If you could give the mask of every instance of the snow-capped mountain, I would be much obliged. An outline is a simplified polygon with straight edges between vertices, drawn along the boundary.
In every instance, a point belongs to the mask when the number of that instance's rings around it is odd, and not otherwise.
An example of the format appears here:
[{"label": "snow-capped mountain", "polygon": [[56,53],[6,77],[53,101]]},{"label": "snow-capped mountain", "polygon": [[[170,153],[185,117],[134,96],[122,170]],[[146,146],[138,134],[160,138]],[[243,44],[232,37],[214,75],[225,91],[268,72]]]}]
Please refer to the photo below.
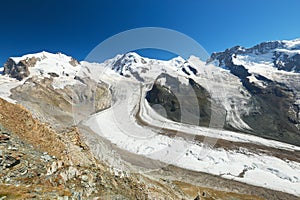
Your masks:
[{"label": "snow-capped mountain", "polygon": [[[211,117],[218,114],[226,119],[226,127],[232,127],[246,131],[251,129],[248,125],[241,120],[240,116],[249,112],[251,106],[249,103],[250,95],[243,86],[239,78],[230,73],[226,70],[207,64],[196,57],[192,56],[187,60],[179,57],[166,61],[144,58],[135,53],[130,53],[123,55],[118,55],[114,58],[107,61],[99,65],[91,64],[86,62],[82,62],[82,66],[90,69],[83,73],[92,77],[100,74],[104,71],[109,71],[111,77],[117,74],[128,79],[144,83],[155,83],[153,89],[148,93],[147,98],[151,104],[157,103],[170,102],[163,99],[165,98],[173,100],[173,105],[169,104],[163,105],[167,112],[168,117],[176,121],[184,120],[187,123],[209,126]],[[179,96],[186,97],[181,100],[186,105],[180,107],[178,100]],[[179,115],[180,110],[184,113],[187,119],[180,119]],[[192,106],[199,106],[199,113],[197,114],[192,112],[198,112],[198,108]],[[96,80],[101,78],[97,76],[93,78]],[[186,98],[189,97],[197,96],[197,99],[193,98]],[[215,107],[214,110],[209,108]],[[223,126],[220,122],[219,126]],[[200,121],[198,119],[200,114]]]},{"label": "snow-capped mountain", "polygon": [[249,64],[263,64],[268,65],[283,71],[292,72],[300,72],[300,39],[296,39],[289,41],[288,40],[276,41],[264,42],[253,47],[249,48],[242,47],[240,46],[236,46],[232,48],[227,49],[223,52],[215,53],[212,54],[210,60],[211,61],[215,60],[219,62],[219,66],[224,67],[229,67],[233,61],[236,65],[238,61],[245,62]]},{"label": "snow-capped mountain", "polygon": [[[187,60],[176,58],[170,61],[161,61],[144,58],[141,62],[141,57],[133,53],[118,56],[101,64],[81,63],[87,70],[83,74],[102,74],[97,78],[109,84],[115,101],[109,109],[94,115],[83,123],[85,125],[120,148],[136,154],[191,170],[201,171],[252,184],[292,193],[298,195],[299,191],[296,189],[299,185],[297,168],[298,164],[292,166],[279,160],[262,156],[255,150],[253,154],[243,150],[243,145],[255,146],[257,144],[275,147],[272,152],[282,148],[281,144],[271,140],[267,140],[257,137],[218,129],[218,125],[206,123],[211,119],[213,121],[224,114],[225,128],[232,130],[239,130],[265,137],[269,136],[256,131],[256,127],[244,120],[245,116],[252,116],[256,111],[258,116],[261,108],[266,102],[257,101],[255,94],[244,86],[241,78],[233,74],[228,70],[201,62],[199,58],[193,57]],[[237,150],[224,150],[223,146],[211,149],[201,145],[189,141],[187,135],[197,137],[202,136],[221,139],[228,141],[241,147]],[[283,138],[272,136],[273,131],[270,137],[293,143],[291,139],[294,135]],[[150,91],[142,84],[150,82],[154,83]],[[195,123],[193,118],[199,105],[199,115],[195,117],[201,119]],[[188,86],[190,86],[197,96],[196,103],[193,99],[193,95]],[[298,147],[293,146],[293,154],[298,151]],[[164,130],[162,134],[156,134],[152,132]],[[265,177],[257,182],[256,177]],[[180,117],[185,116],[184,121]],[[209,152],[206,157],[205,152]],[[185,107],[181,105],[189,105]]]},{"label": "snow-capped mountain", "polygon": [[271,137],[275,136],[284,140],[288,138],[288,141],[299,141],[300,131],[300,70],[300,39],[288,41],[274,41],[262,43],[250,48],[246,48],[239,46],[234,47],[218,53],[213,53],[207,63],[214,63],[223,68],[227,69],[233,74],[239,78],[252,97],[252,101],[255,108],[250,114],[242,117],[244,121],[258,133],[260,132],[263,135],[267,134]]},{"label": "snow-capped mountain", "polygon": [[10,57],[4,65],[2,73],[0,80],[1,89],[0,93],[1,97],[11,102],[17,102],[8,96],[12,95],[11,94],[11,89],[24,84],[29,79],[33,78],[38,79],[42,79],[46,78],[51,79],[51,86],[55,88],[63,88],[67,85],[71,85],[77,83],[78,81],[74,79],[76,74],[81,69],[80,63],[75,59],[69,56],[65,55],[61,53],[55,53],[44,52],[29,54],[19,57]]},{"label": "snow-capped mountain", "polygon": [[51,76],[55,77],[64,76],[74,75],[78,70],[79,62],[73,58],[60,53],[54,54],[46,52],[39,52],[41,53],[31,54],[25,55],[21,57],[13,57],[9,58],[7,62],[4,65],[4,69],[3,74],[9,74],[9,76],[16,79],[21,80],[29,76],[35,76],[33,75],[47,77]]},{"label": "snow-capped mountain", "polygon": [[[207,64],[203,63],[193,56],[187,60],[180,58],[175,58],[169,61],[160,61],[152,59],[143,58],[135,53],[130,53],[123,55],[119,55],[105,63],[105,67],[114,70],[119,74],[128,78],[132,78],[142,82],[153,81],[157,78],[156,83],[166,87],[156,87],[148,93],[147,99],[152,103],[161,103],[166,102],[164,98],[173,99],[174,105],[167,104],[163,106],[167,111],[168,118],[176,121],[180,121],[177,111],[171,112],[175,107],[179,107],[180,103],[176,101],[176,94],[164,96],[170,92],[167,88],[178,89],[180,84],[190,85],[192,79],[198,86],[193,88],[197,90],[199,96],[205,97],[202,100],[198,99],[200,109],[201,119],[198,123],[207,127],[211,118],[215,113],[209,108],[211,104],[218,105],[218,110],[224,110],[226,119],[225,128],[231,130],[237,130],[265,137],[297,144],[300,139],[299,129],[300,119],[299,92],[300,88],[299,81],[300,75],[297,71],[299,62],[298,55],[299,57],[300,40],[294,40],[292,41],[279,41],[267,42],[260,44],[248,49],[241,47],[234,47],[223,52],[217,53],[213,53]],[[190,113],[186,116],[190,116],[188,121],[194,121]],[[220,68],[218,68],[212,65],[218,63]],[[193,105],[192,103],[187,101],[186,104]]]},{"label": "snow-capped mountain", "polygon": [[[75,115],[80,115],[79,125],[87,127],[119,148],[134,154],[186,169],[218,175],[222,177],[299,195],[298,187],[300,183],[298,152],[300,148],[291,144],[299,145],[297,92],[300,88],[297,84],[299,76],[295,66],[283,70],[276,65],[276,59],[281,61],[281,67],[297,59],[298,40],[292,41],[264,43],[249,50],[241,47],[236,47],[221,53],[213,53],[208,63],[202,62],[199,58],[192,56],[186,61],[180,57],[167,61],[144,58],[135,53],[120,55],[101,63],[78,62],[69,56],[44,52],[22,56],[9,58],[4,67],[4,75],[0,75],[0,97],[11,101],[21,103],[35,112],[36,116],[47,115],[46,119],[41,117],[41,119],[56,125]],[[205,138],[216,142],[214,148],[205,142]],[[95,101],[99,101],[102,106],[93,110]],[[285,56],[286,51],[293,51],[289,57]],[[279,52],[283,53],[278,58],[273,56]],[[74,103],[72,110],[68,102]],[[259,176],[265,180],[255,180]],[[89,108],[86,103],[93,104]],[[215,66],[214,63],[219,63],[219,67]],[[70,95],[73,91],[77,96]],[[95,144],[94,140],[90,143]]]},{"label": "snow-capped mountain", "polygon": [[[225,118],[225,129],[241,131],[291,143],[298,144],[299,138],[300,89],[299,82],[300,73],[297,73],[299,58],[300,39],[292,41],[280,41],[266,42],[247,49],[239,46],[228,49],[224,52],[213,53],[207,64],[195,57],[185,60],[179,57],[166,61],[144,58],[133,52],[122,55],[118,55],[100,64],[92,64],[84,61],[80,63],[71,57],[60,54],[53,54],[45,52],[26,55],[18,58],[12,57],[5,63],[3,73],[19,80],[24,80],[29,77],[36,76],[53,78],[52,87],[57,88],[63,88],[67,85],[75,84],[77,72],[81,73],[85,77],[94,77],[94,81],[100,81],[102,72],[110,70],[110,76],[118,76],[144,83],[155,83],[153,88],[148,92],[147,99],[151,104],[163,104],[168,118],[177,121],[181,121],[180,115],[185,114],[187,123],[209,126],[212,116],[218,115]],[[176,95],[181,91],[188,91],[188,87],[193,88],[198,97],[199,114],[192,113],[198,109],[191,109],[195,103],[189,97],[183,100],[186,106],[181,106]],[[172,104],[166,103],[165,98],[172,99]],[[14,85],[14,80],[10,80],[6,85]],[[8,96],[11,92],[4,90],[2,92]],[[183,95],[195,95],[187,92]],[[88,68],[87,72],[81,68]],[[200,121],[195,120],[200,116]],[[213,65],[218,63],[219,67]]]},{"label": "snow-capped mountain", "polygon": [[146,58],[142,57],[134,52],[130,52],[125,54],[115,56],[115,57],[104,62],[106,68],[111,69],[119,74],[128,78],[132,78],[136,79],[140,81],[144,81],[147,79],[154,79],[162,73],[169,73],[173,74],[179,71],[179,69],[185,61],[182,57],[177,57],[168,61],[164,61],[160,60]]}]

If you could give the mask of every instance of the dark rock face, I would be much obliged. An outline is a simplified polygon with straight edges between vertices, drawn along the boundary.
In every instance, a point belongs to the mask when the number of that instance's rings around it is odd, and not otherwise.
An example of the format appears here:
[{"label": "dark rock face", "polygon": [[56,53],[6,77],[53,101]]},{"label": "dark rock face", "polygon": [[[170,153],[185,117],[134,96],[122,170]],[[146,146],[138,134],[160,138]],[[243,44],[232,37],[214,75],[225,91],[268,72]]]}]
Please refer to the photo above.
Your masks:
[{"label": "dark rock face", "polygon": [[17,64],[11,59],[9,59],[4,65],[4,69],[3,73],[6,75],[7,73],[10,77],[15,78],[19,80],[23,80],[22,79],[29,76],[29,73],[28,66],[27,66],[22,63]]},{"label": "dark rock face", "polygon": [[273,63],[275,67],[281,70],[290,71],[294,71],[299,73],[300,71],[300,54],[290,55],[286,54],[282,52],[275,52],[274,55],[274,61]]},{"label": "dark rock face", "polygon": [[182,69],[182,70],[185,74],[190,75],[190,73],[185,70],[187,69],[183,68]]},{"label": "dark rock face", "polygon": [[[208,91],[198,84],[192,79],[188,79],[189,87],[183,84],[176,78],[172,77],[167,74],[162,74],[157,78],[166,78],[166,83],[167,84],[163,85],[156,81],[151,90],[147,93],[146,98],[154,110],[164,116],[164,115],[155,105],[159,105],[164,108],[164,111],[167,118],[174,121],[204,126],[208,127],[210,122],[211,116],[211,99]],[[195,110],[199,110],[199,112],[195,112]]]},{"label": "dark rock face", "polygon": [[21,80],[29,76],[30,75],[29,68],[29,67],[33,67],[36,63],[36,62],[40,60],[41,59],[33,57],[25,60],[21,60],[19,63],[15,63],[15,61],[14,60],[10,58],[4,65],[4,70],[3,72],[6,76],[6,74],[13,78],[16,78],[17,80]]},{"label": "dark rock face", "polygon": [[188,67],[193,73],[195,75],[199,72],[194,68],[189,65],[188,66]]},{"label": "dark rock face", "polygon": [[208,61],[208,62],[212,62],[216,60],[219,62],[219,66],[230,70],[231,73],[240,78],[243,85],[250,93],[252,95],[251,100],[254,109],[247,115],[241,117],[253,130],[252,134],[285,142],[300,146],[300,132],[299,127],[300,123],[300,119],[297,115],[299,112],[299,107],[295,103],[297,98],[292,88],[286,83],[280,83],[275,80],[270,80],[263,76],[255,74],[256,79],[264,82],[267,87],[261,87],[249,81],[247,77],[252,74],[242,65],[235,65],[232,60],[238,55],[252,55],[259,56],[268,53],[273,53],[273,63],[275,68],[286,71],[300,72],[300,54],[292,54],[279,50],[285,48],[285,43],[278,41],[272,42],[265,42],[248,49],[238,46],[228,49],[223,52],[213,53]]},{"label": "dark rock face", "polygon": [[293,144],[300,145],[300,134],[299,129],[294,125],[299,124],[299,120],[296,114],[297,107],[293,107],[294,101],[294,95],[292,91],[288,88],[283,86],[279,86],[271,82],[266,89],[259,89],[255,86],[251,85],[252,87],[247,88],[252,94],[252,102],[258,109],[251,111],[249,115],[243,116],[243,120],[253,129],[254,134],[277,140],[278,140]]},{"label": "dark rock face", "polygon": [[49,73],[48,74],[52,77],[59,77],[59,75],[57,73],[51,72]]},{"label": "dark rock face", "polygon": [[[177,99],[174,94],[167,89],[167,88],[162,86],[158,84],[154,84],[152,89],[147,94],[146,98],[150,104],[152,106],[156,104],[158,104],[162,106],[165,110],[166,112],[167,118],[172,120],[175,121],[180,122],[181,118],[180,105]],[[159,110],[156,109],[157,112],[161,114],[159,111]]]},{"label": "dark rock face", "polygon": [[267,53],[271,50],[273,50],[279,48],[284,48],[284,43],[280,41],[272,41],[270,42],[264,42],[257,45],[253,47],[246,50],[246,53],[251,53],[255,52],[257,54],[263,54]]}]

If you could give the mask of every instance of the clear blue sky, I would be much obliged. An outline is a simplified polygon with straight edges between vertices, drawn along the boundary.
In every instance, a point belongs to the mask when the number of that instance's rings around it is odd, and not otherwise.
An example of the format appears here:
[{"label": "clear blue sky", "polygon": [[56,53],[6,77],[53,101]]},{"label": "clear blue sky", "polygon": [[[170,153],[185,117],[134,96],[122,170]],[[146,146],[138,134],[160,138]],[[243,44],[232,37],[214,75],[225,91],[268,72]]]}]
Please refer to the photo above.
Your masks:
[{"label": "clear blue sky", "polygon": [[44,50],[52,52],[62,52],[81,60],[98,44],[102,41],[115,34],[132,28],[153,26],[173,29],[184,33],[198,41],[208,52],[221,51],[229,47],[240,45],[248,47],[267,40],[292,39],[300,37],[300,0],[202,0],[186,1],[164,0],[145,0],[93,1],[87,0],[83,1],[73,0],[1,0],[0,5],[0,66],[4,63],[8,57],[21,55]]}]

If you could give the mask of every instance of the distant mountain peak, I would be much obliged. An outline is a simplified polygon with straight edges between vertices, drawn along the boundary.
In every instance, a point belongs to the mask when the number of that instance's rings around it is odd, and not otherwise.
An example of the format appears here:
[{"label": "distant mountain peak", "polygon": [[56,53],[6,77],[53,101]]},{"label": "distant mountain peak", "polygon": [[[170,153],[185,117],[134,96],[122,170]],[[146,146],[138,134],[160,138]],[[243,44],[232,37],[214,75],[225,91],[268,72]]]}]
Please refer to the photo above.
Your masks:
[{"label": "distant mountain peak", "polygon": [[4,65],[3,74],[8,75],[13,78],[21,80],[31,75],[40,75],[47,74],[51,73],[51,74],[55,73],[59,76],[60,73],[64,73],[68,71],[72,71],[71,67],[72,68],[81,64],[75,59],[69,56],[65,55],[61,53],[53,53],[42,51],[42,52],[31,54],[27,54],[23,56],[19,57],[10,57]]},{"label": "distant mountain peak", "polygon": [[223,52],[216,52],[212,54],[208,62],[218,61],[218,66],[227,68],[233,65],[238,63],[241,65],[248,63],[249,67],[263,62],[264,64],[275,69],[281,70],[289,72],[300,72],[300,39],[295,39],[293,40],[283,40],[264,42],[261,43],[249,48],[245,48],[240,46],[237,46],[227,49]]}]

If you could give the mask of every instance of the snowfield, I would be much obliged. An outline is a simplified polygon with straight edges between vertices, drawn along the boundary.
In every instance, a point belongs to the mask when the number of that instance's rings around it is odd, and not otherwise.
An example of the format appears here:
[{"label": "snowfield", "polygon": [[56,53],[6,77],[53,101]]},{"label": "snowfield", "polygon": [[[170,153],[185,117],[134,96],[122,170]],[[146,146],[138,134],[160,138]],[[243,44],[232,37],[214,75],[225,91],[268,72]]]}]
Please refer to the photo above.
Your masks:
[{"label": "snowfield", "polygon": [[16,101],[8,97],[12,94],[11,93],[10,90],[24,83],[23,81],[21,82],[13,78],[11,78],[6,75],[0,75],[0,97],[4,99],[9,102],[14,103],[16,103]]},{"label": "snowfield", "polygon": [[81,65],[73,66],[69,63],[72,59],[71,57],[60,53],[55,54],[43,51],[39,53],[33,54],[28,54],[21,57],[10,57],[17,65],[21,60],[26,60],[33,57],[40,59],[36,63],[34,67],[29,67],[30,77],[25,78],[21,81],[11,78],[7,75],[2,75],[4,68],[0,68],[0,97],[12,103],[18,103],[9,97],[11,94],[10,90],[25,83],[27,79],[34,77],[41,78],[50,78],[49,73],[55,73],[60,77],[52,77],[53,79],[52,85],[54,89],[58,89],[63,88],[68,85],[72,85],[80,83],[75,79],[75,75],[81,70]]},{"label": "snowfield", "polygon": [[[168,129],[188,133],[194,136],[199,135],[207,136],[208,141],[212,137],[218,139],[224,139],[230,141],[252,143],[277,148],[285,149],[291,151],[300,150],[300,147],[258,137],[244,134],[217,129],[200,127],[196,126],[173,122],[157,114],[149,105],[145,99],[145,93],[149,89],[149,85],[140,82],[132,78],[125,78],[106,65],[94,65],[88,69],[93,74],[99,74],[95,78],[109,84],[113,92],[113,96],[115,100],[111,108],[96,114],[82,123],[91,128],[94,132],[107,139],[119,147],[135,154],[141,155],[186,169],[218,175],[228,179],[233,179],[246,183],[264,187],[289,193],[300,196],[300,163],[281,159],[263,154],[256,154],[243,148],[236,150],[227,150],[220,148],[212,148],[206,144],[184,139],[176,136],[172,138],[158,133],[161,129]],[[138,112],[142,120],[151,126],[144,126],[138,123],[136,116]],[[202,69],[197,69],[207,73],[212,73],[213,68],[208,68]],[[206,79],[198,77],[194,80],[205,83]],[[169,73],[173,73],[167,67],[163,68]],[[222,94],[222,99],[227,94]],[[85,63],[85,65],[90,66],[89,64]],[[237,86],[231,85],[233,88]],[[158,129],[151,127],[158,127]]]},{"label": "snowfield", "polygon": [[144,98],[139,97],[144,92],[139,89],[139,83],[128,81],[122,82],[126,92],[115,93],[116,102],[111,108],[94,115],[83,123],[91,128],[94,132],[107,139],[121,148],[136,154],[143,155],[152,159],[160,160],[165,163],[191,170],[213,174],[220,175],[225,178],[232,179],[247,183],[293,194],[300,196],[300,163],[281,159],[261,154],[256,154],[249,152],[245,149],[227,151],[221,148],[215,149],[203,144],[185,140],[179,137],[171,138],[157,133],[157,130],[151,128],[138,125],[134,117],[140,100],[142,117],[150,124],[163,128],[172,128],[173,130],[219,138],[235,141],[259,143],[263,145],[292,150],[300,150],[300,148],[290,145],[253,136],[232,132],[199,127],[172,122],[156,114],[147,103]]},{"label": "snowfield", "polygon": [[[300,196],[300,163],[271,156],[266,154],[250,152],[245,147],[227,151],[223,148],[212,148],[218,139],[235,142],[260,145],[288,151],[292,154],[296,151],[300,151],[300,147],[241,133],[222,130],[224,119],[220,118],[220,127],[208,128],[171,121],[156,113],[150,106],[145,98],[146,93],[151,87],[156,78],[162,73],[166,73],[176,78],[183,84],[187,85],[190,77],[207,90],[215,101],[226,109],[226,119],[234,127],[245,130],[251,129],[239,116],[248,113],[251,108],[247,104],[251,97],[238,78],[225,69],[219,68],[212,65],[207,65],[195,57],[185,60],[179,57],[168,61],[162,61],[140,57],[134,53],[119,55],[101,64],[82,61],[78,66],[70,65],[71,57],[60,54],[53,54],[45,52],[36,54],[28,55],[18,58],[12,58],[16,63],[33,56],[40,59],[34,67],[29,68],[31,77],[50,78],[49,73],[55,73],[60,77],[53,77],[52,87],[57,88],[63,88],[67,85],[73,85],[80,83],[74,76],[88,77],[98,82],[103,82],[107,84],[113,95],[113,102],[110,108],[90,116],[80,123],[91,128],[95,133],[121,148],[134,154],[141,155],[186,169],[218,175],[228,179],[233,179],[245,183],[285,192]],[[255,74],[260,74],[270,79],[281,80],[282,74],[286,77],[281,81],[287,81],[287,76],[295,77],[293,72],[283,72],[273,68],[269,60],[271,55],[267,54],[263,58],[244,56],[236,56],[233,63],[245,65],[253,75],[248,77],[251,82],[263,83],[256,79]],[[0,97],[14,103],[17,103],[9,97],[11,89],[25,83],[27,79],[19,81],[0,74]],[[171,130],[176,133],[185,133],[187,137],[183,137],[179,134],[172,137],[161,134],[161,130]],[[300,44],[300,40],[288,44],[290,49]],[[195,141],[195,136],[204,136],[203,142]],[[161,78],[159,82],[163,85],[167,79]],[[296,83],[295,88],[299,87]]]}]

